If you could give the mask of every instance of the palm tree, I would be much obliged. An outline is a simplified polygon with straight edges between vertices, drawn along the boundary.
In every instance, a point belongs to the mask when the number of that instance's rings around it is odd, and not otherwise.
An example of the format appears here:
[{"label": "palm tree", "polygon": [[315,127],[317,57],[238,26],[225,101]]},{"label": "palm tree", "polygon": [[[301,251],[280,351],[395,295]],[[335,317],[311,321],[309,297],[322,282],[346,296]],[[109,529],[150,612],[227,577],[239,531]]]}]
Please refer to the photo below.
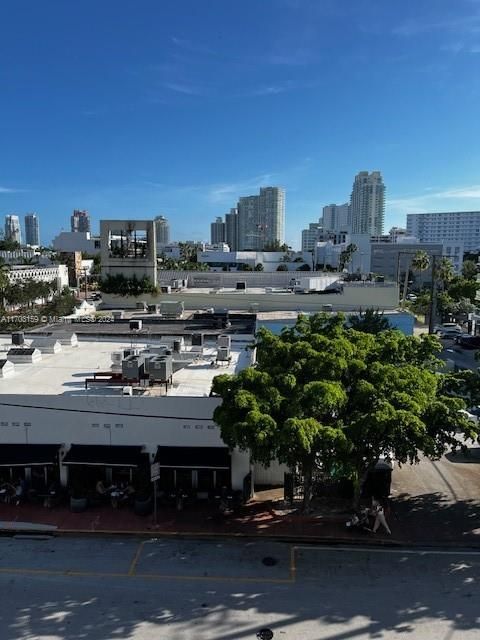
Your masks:
[{"label": "palm tree", "polygon": [[414,255],[410,263],[407,262],[404,284],[402,300],[402,304],[405,304],[408,289],[408,285],[410,270],[411,269],[414,271],[420,272],[424,271],[429,268],[430,264],[430,258],[428,254],[423,250],[418,250]]},{"label": "palm tree", "polygon": [[450,282],[452,281],[455,276],[455,274],[452,263],[448,257],[442,257],[435,267],[435,272],[433,276],[442,286],[442,290],[445,290]]},{"label": "palm tree", "polygon": [[8,275],[10,268],[8,265],[2,264],[0,267],[0,303],[3,308],[5,305],[5,292],[10,282]]}]

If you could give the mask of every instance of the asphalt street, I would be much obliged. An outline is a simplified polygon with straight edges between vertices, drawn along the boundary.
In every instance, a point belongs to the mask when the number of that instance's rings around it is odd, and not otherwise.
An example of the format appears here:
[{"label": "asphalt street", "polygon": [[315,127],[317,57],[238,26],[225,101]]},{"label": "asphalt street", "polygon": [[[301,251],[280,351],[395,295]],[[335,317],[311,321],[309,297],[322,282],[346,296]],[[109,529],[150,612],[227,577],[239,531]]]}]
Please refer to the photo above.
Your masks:
[{"label": "asphalt street", "polygon": [[412,639],[448,640],[477,638],[480,621],[479,600],[480,554],[462,552],[350,549],[318,547],[295,547],[288,544],[238,541],[139,540],[132,538],[61,538],[41,540],[0,538],[0,633],[2,640],[40,639],[45,640],[99,640],[131,638],[137,640],[239,640],[255,638],[262,628],[271,629],[274,639],[333,640],[394,639],[402,633]]}]

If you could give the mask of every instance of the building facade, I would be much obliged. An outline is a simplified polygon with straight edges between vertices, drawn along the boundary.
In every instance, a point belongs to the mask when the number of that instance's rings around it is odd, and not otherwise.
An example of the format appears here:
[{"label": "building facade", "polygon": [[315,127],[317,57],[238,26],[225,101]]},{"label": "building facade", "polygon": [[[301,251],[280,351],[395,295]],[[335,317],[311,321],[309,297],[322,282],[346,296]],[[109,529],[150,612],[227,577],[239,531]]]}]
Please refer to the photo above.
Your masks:
[{"label": "building facade", "polygon": [[349,222],[352,234],[368,234],[372,236],[383,234],[385,206],[385,188],[381,174],[378,170],[370,173],[367,171],[361,171],[355,177],[351,196],[349,212]]},{"label": "building facade", "polygon": [[156,217],[155,216],[156,240],[157,245],[162,246],[167,246],[170,242],[170,228],[169,223],[167,218],[161,215]]},{"label": "building facade", "polygon": [[238,250],[238,212],[236,208],[231,208],[230,213],[225,215],[225,239],[232,252]]},{"label": "building facade", "polygon": [[447,247],[450,245],[463,245],[464,252],[476,252],[480,251],[480,211],[471,211],[467,212],[445,212],[421,213],[407,214],[407,229],[410,235],[417,237],[422,242],[443,242]]},{"label": "building facade", "polygon": [[5,215],[5,221],[4,234],[5,240],[21,244],[21,230],[19,218],[17,215]]},{"label": "building facade", "polygon": [[87,211],[83,210],[74,210],[71,219],[71,232],[91,232],[90,215]]},{"label": "building facade", "polygon": [[[445,255],[443,243],[395,243],[371,242],[371,250],[370,269],[373,273],[385,276],[386,279],[400,282],[402,276],[405,272],[407,267],[411,270],[411,264],[415,256],[418,251],[425,251],[429,257],[435,256],[440,258]],[[431,268],[429,268],[422,273],[416,272],[411,272],[415,279],[423,283],[431,281]]]},{"label": "building facade", "polygon": [[319,235],[323,229],[322,225],[319,221],[319,223],[310,223],[308,229],[302,229],[302,240],[301,245],[302,251],[307,251],[311,252],[315,250],[316,246],[319,241]]},{"label": "building facade", "polygon": [[92,237],[89,232],[67,232],[63,231],[54,238],[52,245],[55,251],[64,253],[81,252],[92,255],[100,253],[100,237]]},{"label": "building facade", "polygon": [[210,241],[212,245],[218,244],[226,242],[226,224],[221,217],[217,217],[215,221],[211,223],[210,228]]},{"label": "building facade", "polygon": [[238,217],[238,250],[261,251],[267,245],[277,242],[283,245],[285,236],[285,191],[278,187],[266,187],[260,189],[260,195],[241,197],[237,205]]},{"label": "building facade", "polygon": [[101,270],[102,277],[111,276],[122,274],[128,278],[149,278],[153,285],[157,285],[157,259],[156,226],[153,220],[109,220],[100,220]]},{"label": "building facade", "polygon": [[40,246],[39,225],[39,220],[36,214],[32,213],[33,214],[25,214],[25,244],[32,246]]},{"label": "building facade", "polygon": [[11,284],[15,284],[22,281],[29,280],[33,280],[39,282],[47,282],[56,281],[57,290],[60,291],[69,284],[68,273],[68,269],[66,265],[59,265],[44,266],[40,265],[12,265],[8,271],[7,275]]},{"label": "building facade", "polygon": [[323,207],[323,227],[326,231],[343,232],[349,232],[349,203],[339,205],[331,204]]}]

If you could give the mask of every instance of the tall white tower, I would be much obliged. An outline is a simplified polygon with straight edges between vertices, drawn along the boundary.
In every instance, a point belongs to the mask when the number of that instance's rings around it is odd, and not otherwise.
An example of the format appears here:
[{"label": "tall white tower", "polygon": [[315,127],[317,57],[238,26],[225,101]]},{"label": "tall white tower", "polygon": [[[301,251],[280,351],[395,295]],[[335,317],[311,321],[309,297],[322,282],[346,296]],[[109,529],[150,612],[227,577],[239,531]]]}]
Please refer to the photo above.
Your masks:
[{"label": "tall white tower", "polygon": [[383,235],[385,204],[385,187],[380,171],[375,171],[370,173],[367,171],[361,171],[355,176],[350,203],[350,212],[351,230],[352,234],[368,234],[372,236]]},{"label": "tall white tower", "polygon": [[7,240],[21,244],[21,231],[19,217],[16,215],[5,215],[5,240]]}]

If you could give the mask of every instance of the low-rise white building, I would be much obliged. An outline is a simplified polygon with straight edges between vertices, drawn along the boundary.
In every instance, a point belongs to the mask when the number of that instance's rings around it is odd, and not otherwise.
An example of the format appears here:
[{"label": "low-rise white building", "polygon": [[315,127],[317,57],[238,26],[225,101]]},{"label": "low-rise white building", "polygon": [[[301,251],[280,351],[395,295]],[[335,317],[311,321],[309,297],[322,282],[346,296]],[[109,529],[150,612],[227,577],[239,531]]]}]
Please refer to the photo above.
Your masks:
[{"label": "low-rise white building", "polygon": [[[213,421],[213,413],[221,400],[210,395],[213,377],[223,373],[235,373],[251,363],[252,351],[246,349],[253,336],[232,335],[229,359],[216,363],[217,345],[215,337],[199,346],[189,346],[193,339],[187,336],[186,345],[173,354],[173,376],[169,385],[164,382],[145,385],[143,374],[135,373],[134,379],[123,380],[113,354],[120,354],[123,359],[134,350],[127,337],[116,340],[99,337],[82,342],[75,350],[67,345],[59,353],[44,353],[42,363],[18,358],[13,375],[0,379],[0,451],[1,463],[7,475],[25,474],[28,480],[34,466],[41,464],[37,455],[45,455],[45,447],[51,447],[51,461],[45,461],[46,475],[56,468],[64,485],[69,485],[83,468],[86,480],[118,481],[121,474],[139,474],[149,481],[150,463],[160,462],[160,488],[180,486],[203,494],[231,483],[233,489],[242,490],[251,470],[249,454],[238,450],[229,451],[221,438],[219,427]],[[141,334],[135,341],[134,349],[141,354],[146,350],[154,356],[163,347]],[[4,458],[17,447],[32,458],[21,470]],[[13,351],[8,339],[0,339],[0,351]],[[125,386],[132,390],[125,395]]]},{"label": "low-rise white building", "polygon": [[54,250],[60,253],[66,253],[83,252],[91,255],[100,254],[100,238],[92,236],[89,232],[71,232],[63,231],[54,238],[52,243]]},{"label": "low-rise white building", "polygon": [[281,264],[287,271],[296,271],[305,264],[309,269],[313,269],[313,264],[312,253],[307,251],[297,252],[290,251],[286,252],[238,251],[229,251],[224,249],[229,245],[225,245],[219,250],[211,250],[199,251],[197,254],[197,262],[206,264],[213,270],[221,270],[225,268],[232,270],[241,269],[244,264],[253,269],[259,265],[263,265],[263,271],[268,272],[276,272]]},{"label": "low-rise white building", "polygon": [[69,284],[68,275],[68,267],[65,265],[51,265],[47,266],[37,265],[13,265],[7,273],[10,283],[14,284],[22,281],[29,280],[48,282],[56,281],[58,291],[60,291]]}]

